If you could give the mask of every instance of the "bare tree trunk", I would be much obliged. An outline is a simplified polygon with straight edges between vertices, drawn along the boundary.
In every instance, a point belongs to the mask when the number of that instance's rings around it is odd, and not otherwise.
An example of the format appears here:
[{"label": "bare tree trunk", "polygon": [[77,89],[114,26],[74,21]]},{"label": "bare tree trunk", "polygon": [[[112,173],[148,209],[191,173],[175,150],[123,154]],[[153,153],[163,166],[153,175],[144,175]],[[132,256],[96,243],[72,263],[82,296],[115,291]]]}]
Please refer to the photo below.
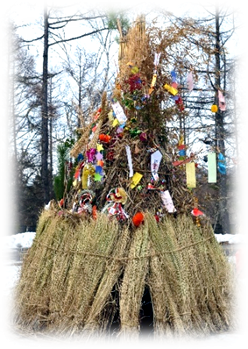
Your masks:
[{"label": "bare tree trunk", "polygon": [[50,78],[50,98],[49,102],[51,109],[49,115],[49,192],[50,198],[53,198],[54,197],[53,186],[53,119],[54,115],[52,111],[52,87],[53,89],[52,80],[52,75]]},{"label": "bare tree trunk", "polygon": [[14,95],[15,87],[15,73],[14,62],[12,62],[12,110],[13,128],[13,145],[14,159],[14,163],[17,163],[17,149],[16,134],[17,136],[16,127],[16,123],[15,106],[15,93]]},{"label": "bare tree trunk", "polygon": [[48,131],[48,47],[49,49],[48,42],[48,34],[49,36],[48,27],[48,15],[46,7],[44,13],[44,40],[43,63],[43,73],[42,96],[42,106],[41,110],[42,114],[41,140],[42,145],[41,162],[41,177],[43,196],[43,200],[46,204],[49,200],[49,181],[48,158],[48,150],[49,146]]},{"label": "bare tree trunk", "polygon": [[[235,146],[236,156],[238,160],[239,158],[239,144],[238,129],[238,125],[237,110],[236,91],[236,73],[234,68],[234,78],[233,83],[234,99],[233,104],[234,120],[235,138]],[[240,177],[240,166],[238,161],[238,164],[236,168],[236,176],[238,181],[240,182],[241,178]]]},{"label": "bare tree trunk", "polygon": [[[228,207],[227,194],[227,179],[226,175],[218,173],[218,189],[219,187],[218,214],[217,222],[222,226],[222,233],[230,233],[230,225]],[[220,89],[221,80],[220,71],[221,70],[220,63],[220,30],[219,11],[217,7],[215,18],[216,37],[215,52],[215,78],[216,98],[216,102],[218,102],[218,89]],[[216,130],[217,146],[220,152],[225,158],[225,134],[224,123],[225,111],[221,111],[218,109],[216,116]]]},{"label": "bare tree trunk", "polygon": [[8,171],[9,155],[9,128],[10,108],[10,38],[9,40],[10,34],[7,41],[7,60],[6,79],[6,85],[5,92],[6,90],[5,105],[4,125],[5,136],[4,134],[5,151],[4,163],[5,173],[9,172]]}]

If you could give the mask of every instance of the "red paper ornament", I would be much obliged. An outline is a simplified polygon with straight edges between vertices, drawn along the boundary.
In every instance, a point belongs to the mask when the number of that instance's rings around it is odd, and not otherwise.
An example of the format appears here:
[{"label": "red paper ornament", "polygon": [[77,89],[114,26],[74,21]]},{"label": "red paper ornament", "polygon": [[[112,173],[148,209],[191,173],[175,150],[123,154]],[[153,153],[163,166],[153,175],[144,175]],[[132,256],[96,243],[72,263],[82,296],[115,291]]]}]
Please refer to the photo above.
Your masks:
[{"label": "red paper ornament", "polygon": [[104,134],[100,134],[99,136],[99,140],[105,143],[109,143],[111,139],[111,136]]},{"label": "red paper ornament", "polygon": [[133,216],[132,220],[134,225],[137,227],[144,221],[144,216],[142,212],[138,212]]},{"label": "red paper ornament", "polygon": [[191,212],[192,215],[196,217],[204,215],[204,213],[197,208],[194,208]]},{"label": "red paper ornament", "polygon": [[92,215],[93,219],[95,219],[96,221],[97,217],[97,208],[95,204],[92,208]]}]

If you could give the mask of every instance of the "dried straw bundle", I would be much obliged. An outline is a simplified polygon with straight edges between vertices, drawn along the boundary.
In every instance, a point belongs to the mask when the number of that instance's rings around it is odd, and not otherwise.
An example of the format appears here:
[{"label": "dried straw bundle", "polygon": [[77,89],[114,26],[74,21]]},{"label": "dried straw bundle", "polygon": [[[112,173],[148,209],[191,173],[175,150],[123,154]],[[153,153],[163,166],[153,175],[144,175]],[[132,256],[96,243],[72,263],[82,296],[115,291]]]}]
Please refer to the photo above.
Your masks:
[{"label": "dried straw bundle", "polygon": [[36,237],[23,263],[21,275],[15,294],[15,322],[24,331],[47,331],[51,333],[71,335],[80,333],[86,336],[109,333],[114,317],[119,324],[119,333],[124,336],[139,335],[141,319],[142,298],[145,287],[149,288],[153,310],[153,325],[155,337],[165,335],[202,334],[225,331],[233,325],[233,292],[231,270],[222,250],[215,238],[210,226],[199,228],[194,225],[190,217],[181,216],[176,219],[168,218],[158,224],[150,212],[145,212],[145,223],[135,230],[127,226],[123,229],[116,220],[110,220],[104,215],[100,215],[97,220],[87,220],[71,214],[62,218],[53,210],[41,214]]}]

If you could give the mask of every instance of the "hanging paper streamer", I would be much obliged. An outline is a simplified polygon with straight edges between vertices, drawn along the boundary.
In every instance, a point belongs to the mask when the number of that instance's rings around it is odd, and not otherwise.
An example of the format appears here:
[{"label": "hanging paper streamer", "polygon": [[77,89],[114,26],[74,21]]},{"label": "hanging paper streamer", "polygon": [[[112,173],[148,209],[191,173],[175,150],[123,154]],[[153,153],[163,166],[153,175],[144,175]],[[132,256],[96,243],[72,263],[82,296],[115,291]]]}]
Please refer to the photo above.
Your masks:
[{"label": "hanging paper streamer", "polygon": [[86,163],[83,169],[82,180],[82,188],[84,189],[88,189],[90,178],[95,174],[95,170],[94,166],[90,163]]},{"label": "hanging paper streamer", "polygon": [[177,76],[175,71],[173,71],[175,70],[171,71],[172,82],[176,82],[176,78]]},{"label": "hanging paper streamer", "polygon": [[181,96],[177,96],[179,97],[175,100],[175,103],[178,107],[181,112],[182,110],[183,112],[184,108],[183,100]]},{"label": "hanging paper streamer", "polygon": [[155,67],[157,67],[157,66],[159,63],[160,58],[161,54],[161,52],[159,53],[155,53],[154,62]]},{"label": "hanging paper streamer", "polygon": [[225,98],[220,90],[218,90],[218,96],[219,104],[219,108],[221,111],[225,111],[226,109],[226,107]]},{"label": "hanging paper streamer", "polygon": [[187,187],[190,188],[195,188],[196,186],[196,182],[195,167],[195,163],[193,162],[191,162],[186,164],[186,179]]},{"label": "hanging paper streamer", "polygon": [[173,203],[171,196],[168,190],[164,191],[162,191],[160,192],[162,201],[164,206],[167,210],[169,213],[173,213],[177,211],[176,210]]},{"label": "hanging paper streamer", "polygon": [[164,87],[166,90],[174,96],[177,95],[178,91],[177,89],[167,84],[165,84]]},{"label": "hanging paper streamer", "polygon": [[217,179],[216,159],[216,153],[209,153],[208,156],[208,183],[216,183]]},{"label": "hanging paper streamer", "polygon": [[151,84],[151,88],[153,88],[155,85],[157,77],[157,74],[153,74],[153,76]]},{"label": "hanging paper streamer", "polygon": [[126,148],[126,152],[128,161],[129,169],[129,177],[133,177],[133,171],[132,160],[130,146],[127,145],[125,148]]},{"label": "hanging paper streamer", "polygon": [[137,172],[133,175],[131,183],[131,186],[130,184],[131,189],[135,188],[135,187],[140,181],[143,176],[143,175]]},{"label": "hanging paper streamer", "polygon": [[162,157],[162,155],[160,151],[158,150],[152,154],[151,157],[151,169],[152,175],[155,181],[157,181],[159,178],[158,173],[157,173],[159,168]]},{"label": "hanging paper streamer", "polygon": [[127,118],[124,112],[122,107],[119,102],[115,102],[117,103],[113,103],[112,106],[117,119],[121,125],[127,121]]},{"label": "hanging paper streamer", "polygon": [[194,86],[193,80],[193,76],[192,72],[189,72],[187,76],[187,86],[189,91],[192,91]]},{"label": "hanging paper streamer", "polygon": [[226,168],[225,159],[222,153],[219,153],[218,156],[218,171],[222,174],[226,174]]}]

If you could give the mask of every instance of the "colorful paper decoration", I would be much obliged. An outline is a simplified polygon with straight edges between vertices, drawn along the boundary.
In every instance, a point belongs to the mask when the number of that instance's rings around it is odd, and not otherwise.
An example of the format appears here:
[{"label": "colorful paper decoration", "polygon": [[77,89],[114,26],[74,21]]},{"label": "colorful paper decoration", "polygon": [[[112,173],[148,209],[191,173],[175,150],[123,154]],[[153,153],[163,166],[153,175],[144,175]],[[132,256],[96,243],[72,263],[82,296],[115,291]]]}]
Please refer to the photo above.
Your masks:
[{"label": "colorful paper decoration", "polygon": [[169,213],[173,213],[177,211],[176,210],[173,203],[171,196],[168,190],[164,191],[161,191],[160,193],[163,205]]},{"label": "colorful paper decoration", "polygon": [[83,169],[82,180],[82,187],[83,189],[87,189],[89,184],[89,179],[95,174],[95,170],[94,166],[90,163],[86,163]]},{"label": "colorful paper decoration", "polygon": [[151,87],[154,87],[156,82],[157,76],[157,74],[153,74],[152,82],[151,83]]},{"label": "colorful paper decoration", "polygon": [[119,122],[117,118],[116,117],[113,121],[112,126],[114,127],[120,124],[119,123]]},{"label": "colorful paper decoration", "polygon": [[214,114],[215,113],[218,111],[218,106],[214,104],[214,105],[211,106],[211,110]]},{"label": "colorful paper decoration", "polygon": [[187,86],[189,91],[192,91],[194,86],[193,77],[193,75],[191,71],[190,71],[187,76]]},{"label": "colorful paper decoration", "polygon": [[93,116],[93,120],[96,121],[99,117],[101,112],[101,108],[99,108],[95,114]]},{"label": "colorful paper decoration", "polygon": [[131,67],[131,73],[133,74],[137,74],[139,70],[140,69],[136,66],[135,65],[132,69]]},{"label": "colorful paper decoration", "polygon": [[147,133],[145,132],[143,132],[139,135],[140,141],[144,142],[147,141]]},{"label": "colorful paper decoration", "polygon": [[144,214],[142,212],[137,212],[132,218],[132,220],[133,224],[137,227],[141,225],[139,224],[142,224],[144,220]]},{"label": "colorful paper decoration", "polygon": [[115,216],[118,221],[123,221],[127,219],[129,217],[127,213],[125,212],[123,207],[121,203],[113,202],[109,202],[107,205],[106,204],[102,210],[103,213],[107,213],[108,217]]},{"label": "colorful paper decoration", "polygon": [[158,66],[161,54],[161,52],[159,53],[155,53],[154,62],[155,67],[157,67]]},{"label": "colorful paper decoration", "polygon": [[195,188],[196,186],[196,180],[195,167],[195,163],[193,162],[188,162],[190,163],[186,163],[186,179],[187,187],[190,188]]},{"label": "colorful paper decoration", "polygon": [[225,111],[226,109],[226,107],[225,98],[220,90],[218,90],[218,96],[219,104],[219,108],[221,111]]},{"label": "colorful paper decoration", "polygon": [[218,156],[218,171],[222,174],[226,174],[226,168],[225,159],[222,153],[219,153]]},{"label": "colorful paper decoration", "polygon": [[129,171],[129,177],[133,177],[133,171],[132,158],[131,153],[130,146],[127,145],[125,148],[126,148],[126,152],[128,161]]},{"label": "colorful paper decoration", "polygon": [[179,151],[179,156],[180,156],[184,157],[186,154],[186,150],[184,149],[180,150]]},{"label": "colorful paper decoration", "polygon": [[95,182],[100,182],[101,181],[103,176],[101,174],[97,173],[96,174],[95,172],[94,177]]},{"label": "colorful paper decoration", "polygon": [[162,157],[162,155],[160,151],[158,150],[152,154],[151,155],[151,169],[152,175],[155,181],[159,180],[158,171]]},{"label": "colorful paper decoration", "polygon": [[171,72],[172,81],[175,82],[177,77],[176,72],[174,70],[172,71]]},{"label": "colorful paper decoration", "polygon": [[125,204],[127,200],[127,194],[123,188],[122,187],[118,187],[118,188],[111,189],[108,194],[106,198],[107,201],[113,201],[113,202]]},{"label": "colorful paper decoration", "polygon": [[209,153],[208,156],[208,183],[216,183],[217,179],[217,175],[216,160],[216,153]]},{"label": "colorful paper decoration", "polygon": [[197,208],[195,207],[191,212],[191,213],[194,217],[205,216],[205,214]]},{"label": "colorful paper decoration", "polygon": [[134,66],[134,65],[130,60],[126,65],[130,67],[130,68]]},{"label": "colorful paper decoration", "polygon": [[99,140],[105,143],[109,143],[111,139],[111,136],[104,134],[100,134],[99,136]]},{"label": "colorful paper decoration", "polygon": [[165,84],[164,87],[166,90],[174,96],[177,95],[178,91],[178,90],[167,84]]},{"label": "colorful paper decoration", "polygon": [[117,119],[121,125],[127,121],[127,118],[123,110],[123,109],[118,101],[117,102],[112,104],[113,109]]},{"label": "colorful paper decoration", "polygon": [[188,163],[193,159],[189,158],[188,159],[175,161],[171,164],[174,166],[178,166],[183,165]]},{"label": "colorful paper decoration", "polygon": [[103,159],[103,155],[99,152],[97,152],[95,156],[96,160],[99,161]]},{"label": "colorful paper decoration", "polygon": [[108,118],[111,123],[114,119],[113,112],[113,111],[114,110],[110,110],[110,112],[108,114]]},{"label": "colorful paper decoration", "polygon": [[96,151],[96,149],[94,148],[90,148],[90,149],[86,151],[86,156],[88,160],[88,162],[92,162],[90,163],[94,162]]},{"label": "colorful paper decoration", "polygon": [[136,171],[132,178],[131,184],[130,185],[131,189],[135,188],[135,187],[140,181],[143,176],[143,175],[137,172]]},{"label": "colorful paper decoration", "polygon": [[177,96],[179,97],[175,100],[175,105],[176,103],[180,111],[183,111],[184,110],[184,106],[182,97],[181,96]]}]

